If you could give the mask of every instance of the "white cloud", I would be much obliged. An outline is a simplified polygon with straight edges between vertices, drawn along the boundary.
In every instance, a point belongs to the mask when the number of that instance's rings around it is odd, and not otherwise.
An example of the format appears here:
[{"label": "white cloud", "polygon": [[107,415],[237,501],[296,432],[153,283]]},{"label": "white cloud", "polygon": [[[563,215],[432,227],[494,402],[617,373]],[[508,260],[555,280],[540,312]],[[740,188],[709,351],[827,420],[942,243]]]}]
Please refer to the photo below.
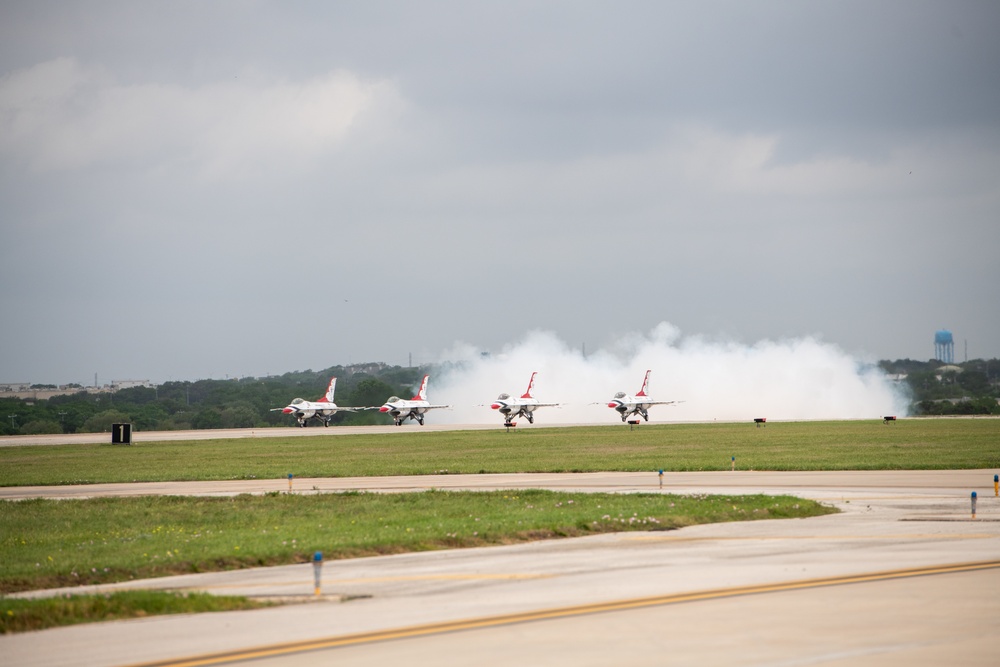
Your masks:
[{"label": "white cloud", "polygon": [[102,68],[85,65],[74,59],[60,58],[9,74],[0,79],[0,152],[17,156],[37,172],[139,165],[149,169],[178,164],[209,178],[224,178],[306,160],[329,151],[342,142],[362,116],[378,105],[399,105],[393,84],[385,81],[365,81],[350,72],[339,70],[299,81],[261,81],[252,77],[191,87],[168,83],[123,84]]}]

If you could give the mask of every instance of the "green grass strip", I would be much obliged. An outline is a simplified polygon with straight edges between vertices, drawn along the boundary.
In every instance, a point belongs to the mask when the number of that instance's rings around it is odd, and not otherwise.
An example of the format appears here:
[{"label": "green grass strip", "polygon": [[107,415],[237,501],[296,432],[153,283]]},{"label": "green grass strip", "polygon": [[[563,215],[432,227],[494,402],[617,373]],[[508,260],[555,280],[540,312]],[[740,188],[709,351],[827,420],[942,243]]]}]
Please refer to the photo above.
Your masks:
[{"label": "green grass strip", "polygon": [[673,471],[729,470],[733,455],[740,470],[872,470],[1000,468],[1000,419],[905,419],[887,425],[879,421],[772,423],[758,429],[751,423],[655,425],[644,424],[632,430],[623,425],[600,427],[533,428],[505,430],[430,432],[402,426],[397,433],[377,435],[331,435],[183,442],[145,442],[139,433],[134,446],[98,445],[35,446],[0,448],[0,486],[47,485],[117,482],[286,478],[289,473],[299,477],[414,475],[442,473],[487,473],[668,470]]},{"label": "green grass strip", "polygon": [[326,559],[498,544],[617,531],[669,529],[702,523],[813,516],[836,511],[811,501],[784,496],[680,496],[668,494],[596,494],[525,490],[488,492],[344,493],[311,495],[277,494],[225,498],[179,497],[98,498],[87,500],[33,500],[0,502],[0,593],[102,583],[177,574],[307,562],[315,551],[322,551]]},{"label": "green grass strip", "polygon": [[144,617],[156,615],[242,610],[262,608],[273,604],[235,596],[216,596],[205,593],[189,593],[185,594],[151,591],[124,591],[101,595],[69,595],[40,599],[0,598],[0,634],[30,631],[82,623]]}]

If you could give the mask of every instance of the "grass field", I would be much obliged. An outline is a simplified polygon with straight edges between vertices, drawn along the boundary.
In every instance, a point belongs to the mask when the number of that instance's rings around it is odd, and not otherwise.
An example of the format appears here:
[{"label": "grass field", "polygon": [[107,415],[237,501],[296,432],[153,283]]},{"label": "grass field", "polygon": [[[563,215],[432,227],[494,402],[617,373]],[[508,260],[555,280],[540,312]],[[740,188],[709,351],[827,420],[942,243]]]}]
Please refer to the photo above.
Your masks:
[{"label": "grass field", "polygon": [[[0,503],[0,593],[192,572],[302,562],[318,549],[330,558],[493,544],[622,530],[664,529],[709,522],[811,516],[834,511],[810,501],[787,497],[751,496],[675,496],[663,494],[577,494],[529,490],[480,493],[437,492],[391,495],[357,493],[219,498],[140,497],[65,501],[36,500]],[[750,424],[696,424],[522,429],[513,431],[422,432],[415,428],[384,435],[357,435],[177,442],[145,442],[129,447],[106,445],[0,447],[0,486],[152,481],[306,477],[515,472],[728,470],[733,455],[740,470],[860,470],[1000,468],[1000,419],[923,419],[884,424],[880,421],[773,423],[759,429]],[[98,597],[32,607],[2,607],[5,616],[40,614],[62,624],[63,617],[103,619],[107,605]],[[131,613],[146,614],[143,601]]]},{"label": "grass field", "polygon": [[517,430],[422,432],[416,427],[385,435],[324,435],[302,437],[140,443],[133,446],[97,445],[35,446],[0,448],[0,486],[77,484],[113,482],[236,479],[300,477],[332,477],[468,473],[677,470],[727,470],[734,455],[739,469],[795,470],[971,469],[1000,467],[1000,419],[906,419],[885,425],[881,421],[779,422],[760,428],[744,423],[657,425],[549,428],[534,427]]},{"label": "grass field", "polygon": [[123,591],[105,595],[61,596],[56,598],[28,599],[0,598],[0,634],[38,630],[47,628],[81,623],[143,617],[155,615],[255,609],[272,605],[267,603],[234,596],[219,596],[203,593],[178,594],[154,591]]},{"label": "grass field", "polygon": [[155,496],[64,501],[43,499],[0,502],[0,592],[80,585],[192,572],[306,562],[317,549],[328,559],[494,544],[626,530],[661,530],[702,523],[811,516],[835,511],[817,503],[789,497],[753,496],[678,496],[667,494],[593,494],[527,490],[512,492],[430,492],[395,494],[346,493],[309,495],[279,493],[221,498]]}]

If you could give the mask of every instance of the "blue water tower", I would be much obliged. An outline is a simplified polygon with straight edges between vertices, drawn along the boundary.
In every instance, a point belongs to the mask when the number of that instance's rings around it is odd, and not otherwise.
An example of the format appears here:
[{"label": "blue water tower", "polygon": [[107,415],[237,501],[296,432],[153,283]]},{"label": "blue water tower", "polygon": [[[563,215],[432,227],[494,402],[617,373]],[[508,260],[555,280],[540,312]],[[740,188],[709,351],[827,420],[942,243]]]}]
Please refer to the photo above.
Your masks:
[{"label": "blue water tower", "polygon": [[947,364],[954,364],[954,345],[952,332],[945,330],[940,330],[935,333],[935,356],[934,358]]}]

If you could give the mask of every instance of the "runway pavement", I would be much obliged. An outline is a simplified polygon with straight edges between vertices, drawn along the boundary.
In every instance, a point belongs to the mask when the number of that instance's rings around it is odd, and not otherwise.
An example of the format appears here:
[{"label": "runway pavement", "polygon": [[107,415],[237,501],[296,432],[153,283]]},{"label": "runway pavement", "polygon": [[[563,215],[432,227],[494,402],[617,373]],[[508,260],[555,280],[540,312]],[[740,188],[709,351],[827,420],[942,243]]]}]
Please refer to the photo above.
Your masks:
[{"label": "runway pavement", "polygon": [[[260,438],[399,433],[404,429],[411,430],[415,426],[407,424],[399,427],[392,425],[341,426],[329,427],[296,427],[186,430],[180,431],[131,431],[132,444],[168,441],[188,441],[218,439]],[[98,433],[49,434],[31,435],[0,436],[0,447],[9,447],[35,445],[94,444],[111,444],[111,432]],[[501,428],[498,424],[435,424],[429,423],[418,427],[421,431],[480,430]]]},{"label": "runway pavement", "polygon": [[[917,665],[995,662],[996,619],[1000,618],[1000,499],[993,497],[992,470],[965,471],[786,473],[677,473],[666,476],[664,491],[683,493],[791,493],[836,505],[842,513],[812,519],[704,525],[674,531],[614,534],[499,547],[409,554],[331,562],[323,568],[323,596],[313,598],[311,565],[192,575],[103,587],[97,590],[141,587],[230,593],[302,602],[265,610],[122,621],[0,637],[0,655],[11,665],[188,665],[235,664],[294,665],[333,663],[340,665],[410,664],[683,665]],[[559,475],[485,475],[360,479],[295,480],[302,492],[360,489],[385,492],[440,488],[550,488],[630,492],[659,490],[654,473],[590,473]],[[161,493],[263,493],[268,483],[252,479],[232,488],[229,482],[145,485]],[[52,487],[25,492],[64,498],[95,494],[97,488]],[[101,495],[142,492],[131,485],[102,485]],[[968,497],[974,489],[979,495],[977,518],[972,520]]]}]

